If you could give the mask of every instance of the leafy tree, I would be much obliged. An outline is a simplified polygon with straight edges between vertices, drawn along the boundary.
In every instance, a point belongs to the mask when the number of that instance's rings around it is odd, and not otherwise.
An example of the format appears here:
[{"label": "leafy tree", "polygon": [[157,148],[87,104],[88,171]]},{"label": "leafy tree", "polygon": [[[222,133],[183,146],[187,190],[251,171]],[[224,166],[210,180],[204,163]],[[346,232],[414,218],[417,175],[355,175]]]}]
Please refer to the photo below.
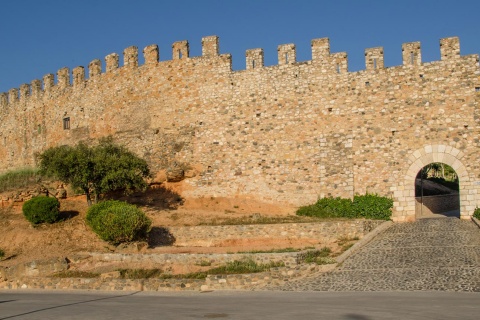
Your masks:
[{"label": "leafy tree", "polygon": [[65,183],[71,184],[73,188],[80,189],[85,193],[88,204],[97,203],[99,195],[106,192],[115,190],[124,189],[127,193],[133,190],[138,189],[144,190],[147,186],[144,178],[150,177],[150,171],[147,162],[140,158],[122,146],[114,144],[112,138],[108,137],[100,140],[98,145],[94,146],[89,146],[85,142],[81,142],[74,146],[66,146],[66,145],[55,147],[46,150],[39,156],[40,162],[40,169],[42,173],[55,177]]}]

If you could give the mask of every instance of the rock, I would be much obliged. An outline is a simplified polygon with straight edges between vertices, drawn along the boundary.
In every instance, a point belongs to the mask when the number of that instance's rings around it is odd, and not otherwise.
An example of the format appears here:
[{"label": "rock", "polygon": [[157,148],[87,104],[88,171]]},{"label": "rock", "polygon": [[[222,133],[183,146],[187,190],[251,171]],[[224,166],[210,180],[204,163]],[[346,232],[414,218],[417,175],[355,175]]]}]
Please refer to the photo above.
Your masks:
[{"label": "rock", "polygon": [[183,169],[179,167],[173,166],[175,167],[170,167],[166,172],[167,181],[170,182],[177,182],[182,181],[185,177],[185,173]]},{"label": "rock", "polygon": [[59,199],[66,199],[67,197],[67,192],[63,187],[62,185],[61,188],[57,189],[56,192],[56,198]]},{"label": "rock", "polygon": [[194,170],[193,169],[185,171],[184,175],[186,179],[187,178],[192,178],[196,176],[197,172]]}]

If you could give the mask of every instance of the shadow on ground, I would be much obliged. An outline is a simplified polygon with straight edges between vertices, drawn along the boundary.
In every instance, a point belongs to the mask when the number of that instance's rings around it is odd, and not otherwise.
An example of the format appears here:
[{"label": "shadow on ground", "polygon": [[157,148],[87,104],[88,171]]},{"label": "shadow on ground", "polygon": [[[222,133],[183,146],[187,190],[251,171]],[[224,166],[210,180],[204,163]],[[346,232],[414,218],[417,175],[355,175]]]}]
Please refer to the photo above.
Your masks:
[{"label": "shadow on ground", "polygon": [[161,227],[152,227],[152,228],[148,235],[148,244],[149,248],[153,248],[161,246],[170,246],[174,244],[176,240],[174,236],[168,229],[169,228]]},{"label": "shadow on ground", "polygon": [[71,210],[69,211],[60,211],[59,214],[59,221],[65,221],[73,218],[79,215],[79,212],[77,211]]},{"label": "shadow on ground", "polygon": [[148,207],[157,210],[172,210],[176,209],[184,203],[184,199],[177,193],[162,186],[156,186],[154,187],[150,187],[144,192],[135,192],[127,195],[122,191],[118,191],[109,193],[104,196],[104,200],[116,200],[125,201],[132,204]]}]

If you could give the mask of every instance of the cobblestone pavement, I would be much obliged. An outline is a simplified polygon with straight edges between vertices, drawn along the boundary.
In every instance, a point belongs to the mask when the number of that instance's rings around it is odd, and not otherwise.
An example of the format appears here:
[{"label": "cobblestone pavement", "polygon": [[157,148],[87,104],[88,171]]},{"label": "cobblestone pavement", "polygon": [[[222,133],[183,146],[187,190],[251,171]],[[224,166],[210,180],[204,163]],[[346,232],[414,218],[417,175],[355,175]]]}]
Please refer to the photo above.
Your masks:
[{"label": "cobblestone pavement", "polygon": [[462,220],[455,218],[432,218],[422,219],[412,223],[403,223],[395,224],[377,236],[373,240],[351,256],[333,271],[327,273],[313,275],[296,281],[292,281],[281,287],[271,287],[267,289],[290,291],[400,291],[423,290],[458,291],[480,292],[480,230],[472,221]]}]

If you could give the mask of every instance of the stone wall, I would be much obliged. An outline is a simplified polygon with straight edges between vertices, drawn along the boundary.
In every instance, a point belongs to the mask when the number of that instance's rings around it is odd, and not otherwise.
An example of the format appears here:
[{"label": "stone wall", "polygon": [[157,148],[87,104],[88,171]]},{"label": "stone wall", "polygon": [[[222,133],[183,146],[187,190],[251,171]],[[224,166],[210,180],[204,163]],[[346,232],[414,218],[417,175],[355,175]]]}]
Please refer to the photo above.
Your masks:
[{"label": "stone wall", "polygon": [[[416,198],[416,209],[417,215],[426,215],[443,213],[458,209],[459,207],[459,194],[449,194],[447,195],[425,196],[421,198],[419,197]],[[421,207],[423,202],[423,208]]]},{"label": "stone wall", "polygon": [[211,226],[170,227],[169,231],[175,238],[175,246],[198,246],[207,247],[224,246],[232,241],[238,242],[243,241],[259,239],[268,239],[287,240],[292,239],[304,240],[306,244],[310,239],[316,243],[321,240],[327,242],[334,241],[342,237],[347,238],[362,237],[367,233],[374,229],[385,221],[379,220],[347,220],[345,221],[336,221],[316,223],[295,223],[255,225],[233,225]]},{"label": "stone wall", "polygon": [[58,70],[56,77],[52,74],[0,95],[0,171],[35,165],[35,154],[55,145],[75,143],[80,140],[92,140],[109,135],[149,161],[154,171],[166,170],[176,163],[195,168],[196,173],[184,181],[183,197],[226,197],[245,196],[261,201],[297,206],[312,203],[319,197],[332,196],[350,197],[368,192],[394,197],[394,219],[401,221],[415,218],[414,184],[416,173],[426,164],[437,161],[453,166],[460,178],[461,216],[468,216],[480,202],[478,193],[480,169],[477,165],[480,142],[478,138],[480,86],[478,55],[461,56],[458,37],[440,40],[441,61],[422,62],[420,44],[416,42],[402,44],[402,66],[385,67],[382,47],[365,50],[365,71],[348,72],[347,53],[331,53],[328,38],[312,40],[312,60],[296,62],[295,44],[278,46],[279,65],[263,66],[263,49],[247,50],[247,70],[232,71],[230,54],[220,54],[218,37],[202,38],[202,57],[190,57],[187,41],[175,42],[171,60],[159,61],[158,47],[154,45],[144,48],[145,64],[138,65],[138,50],[135,46],[124,49],[122,66],[118,53],[106,56],[104,71],[100,60],[93,60],[88,67],[88,78],[83,67]]}]

